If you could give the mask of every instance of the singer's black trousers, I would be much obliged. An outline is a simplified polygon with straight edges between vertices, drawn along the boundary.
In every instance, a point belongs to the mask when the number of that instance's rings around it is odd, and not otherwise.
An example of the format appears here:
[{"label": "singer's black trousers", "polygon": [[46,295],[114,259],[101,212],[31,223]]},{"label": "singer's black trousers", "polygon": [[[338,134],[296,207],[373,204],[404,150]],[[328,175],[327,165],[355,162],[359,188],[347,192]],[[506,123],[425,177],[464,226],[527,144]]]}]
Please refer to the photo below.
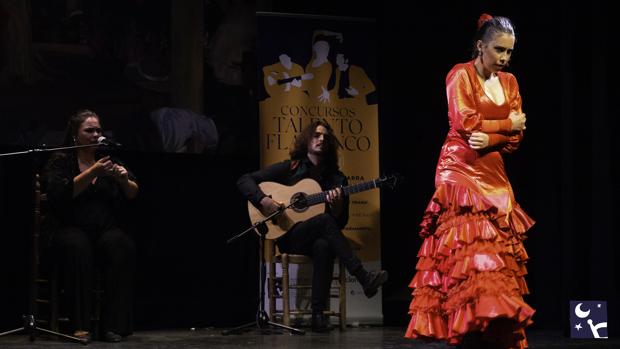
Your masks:
[{"label": "singer's black trousers", "polygon": [[341,258],[349,274],[356,276],[362,275],[365,270],[362,266],[361,262],[355,255],[348,241],[339,228],[334,217],[328,214],[320,214],[296,225],[287,232],[277,243],[280,250],[286,253],[309,255],[313,261],[312,292],[312,308],[314,312],[320,312],[325,310],[329,296],[330,288],[333,276],[334,257]]},{"label": "singer's black trousers", "polygon": [[102,332],[111,331],[121,335],[130,335],[133,331],[133,305],[136,256],[135,245],[132,238],[119,229],[113,229],[97,234],[88,234],[78,228],[66,228],[55,232],[52,241],[54,254],[58,263],[61,285],[65,291],[66,303],[74,330],[91,330],[91,317],[93,309],[93,296],[94,282],[96,273],[100,273],[103,289],[103,302],[101,312]]}]

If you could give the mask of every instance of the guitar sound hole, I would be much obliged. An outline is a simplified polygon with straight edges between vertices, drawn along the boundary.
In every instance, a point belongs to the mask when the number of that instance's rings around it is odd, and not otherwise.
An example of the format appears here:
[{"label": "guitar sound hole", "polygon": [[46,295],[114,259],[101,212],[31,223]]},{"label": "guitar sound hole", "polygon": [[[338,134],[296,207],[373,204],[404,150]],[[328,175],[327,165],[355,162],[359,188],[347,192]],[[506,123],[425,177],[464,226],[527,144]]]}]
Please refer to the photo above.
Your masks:
[{"label": "guitar sound hole", "polygon": [[292,207],[295,212],[302,212],[308,209],[308,203],[306,199],[306,194],[304,193],[299,192],[299,193],[294,194],[291,199],[292,204],[294,205]]}]

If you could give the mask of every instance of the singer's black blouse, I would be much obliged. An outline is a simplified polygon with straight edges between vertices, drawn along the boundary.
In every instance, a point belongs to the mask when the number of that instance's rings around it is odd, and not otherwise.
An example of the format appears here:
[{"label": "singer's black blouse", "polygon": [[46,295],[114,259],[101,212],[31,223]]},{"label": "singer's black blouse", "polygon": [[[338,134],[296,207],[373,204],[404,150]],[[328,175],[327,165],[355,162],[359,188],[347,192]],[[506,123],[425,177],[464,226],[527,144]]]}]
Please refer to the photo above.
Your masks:
[{"label": "singer's black blouse", "polygon": [[[79,228],[89,234],[95,236],[105,231],[118,227],[120,215],[124,210],[127,201],[120,186],[113,177],[99,177],[82,192],[77,197],[73,198],[73,180],[80,172],[77,160],[74,154],[56,153],[49,159],[43,174],[43,190],[47,193],[50,204],[50,213],[55,217],[55,224],[59,227],[74,227]],[[128,168],[129,180],[136,181],[135,177]],[[114,162],[126,167],[118,159],[113,159]]]}]

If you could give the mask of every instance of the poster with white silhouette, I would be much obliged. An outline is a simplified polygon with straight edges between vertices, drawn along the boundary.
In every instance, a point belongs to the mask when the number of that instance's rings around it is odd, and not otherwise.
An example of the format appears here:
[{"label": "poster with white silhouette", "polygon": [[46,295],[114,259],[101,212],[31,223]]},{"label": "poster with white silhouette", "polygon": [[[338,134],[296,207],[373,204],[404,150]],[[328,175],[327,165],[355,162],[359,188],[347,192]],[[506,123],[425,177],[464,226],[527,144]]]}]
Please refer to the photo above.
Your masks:
[{"label": "poster with white silhouette", "polygon": [[607,303],[604,301],[570,301],[570,316],[571,338],[595,339],[604,339],[608,338],[607,318]]},{"label": "poster with white silhouette", "polygon": [[[308,125],[317,120],[328,122],[341,146],[338,165],[352,185],[379,177],[379,153],[377,71],[377,28],[375,20],[348,18],[269,13],[257,13],[258,43],[257,56],[258,74],[256,96],[259,102],[259,123],[261,167],[287,159],[297,135]],[[381,250],[379,190],[370,190],[350,196],[349,219],[343,233],[361,247],[356,253],[369,270],[381,269]],[[353,277],[347,277],[347,316],[349,322],[376,324],[382,323],[381,292],[370,299],[366,298],[361,287]],[[299,270],[291,268],[291,280],[310,279],[311,271],[304,267]],[[290,302],[298,309],[309,306],[294,294]]]}]

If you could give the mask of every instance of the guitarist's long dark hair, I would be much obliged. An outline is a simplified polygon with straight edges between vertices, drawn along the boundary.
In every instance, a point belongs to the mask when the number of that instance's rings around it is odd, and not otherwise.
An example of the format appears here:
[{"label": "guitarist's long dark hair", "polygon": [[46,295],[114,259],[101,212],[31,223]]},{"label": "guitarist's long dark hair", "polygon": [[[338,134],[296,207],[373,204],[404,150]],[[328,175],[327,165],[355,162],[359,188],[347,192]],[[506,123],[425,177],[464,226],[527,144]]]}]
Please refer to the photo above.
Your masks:
[{"label": "guitarist's long dark hair", "polygon": [[313,136],[315,131],[318,126],[322,126],[327,129],[327,133],[324,137],[324,142],[326,145],[323,158],[321,165],[323,168],[329,172],[336,171],[339,169],[338,162],[338,149],[342,146],[335,136],[332,127],[327,122],[318,120],[305,127],[297,137],[293,148],[290,152],[290,158],[293,160],[300,160],[307,157],[308,149],[308,145]]}]

